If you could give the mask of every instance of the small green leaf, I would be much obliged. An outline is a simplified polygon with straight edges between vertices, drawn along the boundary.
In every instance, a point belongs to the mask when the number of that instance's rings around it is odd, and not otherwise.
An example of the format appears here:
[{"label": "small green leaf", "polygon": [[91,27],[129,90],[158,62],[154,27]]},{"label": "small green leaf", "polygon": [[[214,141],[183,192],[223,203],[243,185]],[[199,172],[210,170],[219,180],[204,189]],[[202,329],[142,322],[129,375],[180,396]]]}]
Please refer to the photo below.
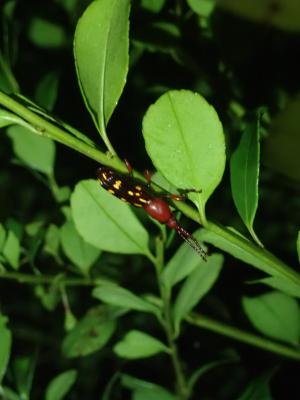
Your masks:
[{"label": "small green leaf", "polygon": [[100,187],[100,186],[95,180],[84,180],[77,184],[71,198],[71,206],[73,219],[75,223],[76,228],[84,240],[97,248],[108,251],[117,253],[149,255],[148,244],[148,234],[131,210],[129,206]]},{"label": "small green leaf", "polygon": [[7,368],[11,350],[11,345],[12,341],[11,334],[10,330],[6,327],[8,319],[4,316],[0,314],[0,387]]},{"label": "small green leaf", "polygon": [[46,392],[46,400],[62,400],[69,391],[70,389],[74,384],[76,380],[77,376],[77,371],[73,370],[69,370],[62,373],[57,376],[51,381],[47,387]]},{"label": "small green leaf", "polygon": [[100,250],[89,244],[85,242],[79,234],[75,227],[74,223],[70,220],[63,225],[60,230],[60,234],[62,247],[64,252],[71,261],[80,269],[83,274],[87,274],[90,268],[98,258],[100,254]]},{"label": "small green leaf", "polygon": [[161,352],[169,352],[168,347],[158,340],[149,335],[137,330],[132,330],[125,335],[125,337],[114,346],[114,351],[118,356],[129,359],[135,359],[148,357],[152,356]]},{"label": "small green leaf", "polygon": [[253,224],[258,204],[258,192],[259,170],[260,156],[259,117],[255,122],[253,121],[248,124],[243,134],[239,145],[232,155],[230,163],[231,184],[233,199],[239,214],[254,240],[259,244],[260,243],[253,229]]},{"label": "small green leaf", "polygon": [[117,286],[109,285],[95,288],[92,293],[94,297],[108,304],[130,309],[158,314],[159,310],[156,306],[137,296],[128,290],[124,288]]},{"label": "small green leaf", "polygon": [[214,254],[208,257],[207,261],[200,265],[191,273],[182,286],[177,296],[174,306],[173,314],[175,331],[178,335],[181,321],[204,296],[211,288],[217,279],[221,270],[223,263],[223,256],[220,254]]},{"label": "small green leaf", "polygon": [[152,382],[140,379],[126,374],[122,374],[121,382],[122,386],[133,391],[134,400],[174,400],[177,398],[168,391],[162,387]]},{"label": "small green leaf", "polygon": [[13,361],[13,367],[14,385],[17,389],[19,393],[21,393],[23,399],[30,399],[31,397],[30,393],[32,388],[33,378],[36,370],[37,360],[37,349],[36,351],[31,352],[29,356],[23,356],[15,357]]},{"label": "small green leaf", "polygon": [[36,102],[47,110],[51,111],[53,108],[57,98],[58,90],[59,76],[57,72],[50,72],[42,77],[38,84],[36,88],[35,95]]},{"label": "small green leaf", "polygon": [[48,175],[53,174],[53,169],[55,158],[55,147],[54,142],[50,139],[37,135],[31,132],[27,129],[21,126],[12,126],[7,129],[7,133],[13,143],[14,152],[24,163],[30,167]]},{"label": "small green leaf", "polygon": [[45,236],[45,242],[44,249],[47,253],[51,254],[57,261],[59,258],[59,253],[60,233],[59,228],[55,225],[54,224],[50,224],[47,230],[47,232]]},{"label": "small green leaf", "polygon": [[87,107],[105,143],[107,143],[105,128],[115,108],[124,87],[128,68],[129,30],[129,22],[128,18],[129,14],[130,4],[130,0],[98,0],[91,3],[78,22],[75,33],[74,50],[77,74],[81,90],[83,96]]},{"label": "small green leaf", "polygon": [[156,168],[177,188],[184,189],[196,189],[202,193],[188,195],[197,206],[201,215],[201,219],[205,221],[204,208],[206,202],[221,180],[225,165],[225,141],[221,123],[215,110],[201,95],[185,90],[177,91],[173,90],[163,94],[148,110],[143,121],[143,133],[147,151]]},{"label": "small green leaf", "polygon": [[42,18],[34,17],[31,21],[29,28],[28,34],[29,38],[36,46],[44,48],[57,48],[65,46],[67,42],[67,37],[63,27],[55,23]]},{"label": "small green leaf", "polygon": [[245,312],[250,320],[257,330],[270,337],[295,345],[299,345],[300,335],[300,308],[296,300],[282,293],[275,291],[253,298],[243,297],[242,304]]},{"label": "small green leaf", "polygon": [[77,323],[75,327],[65,338],[63,342],[63,352],[68,358],[83,356],[90,354],[104,347],[116,329],[116,323],[114,313],[107,307],[99,306],[89,310],[87,314]]},{"label": "small green leaf", "polygon": [[[183,243],[175,254],[168,263],[162,273],[161,278],[165,285],[169,290],[177,283],[193,272],[197,268],[201,268],[201,266],[205,261],[189,246],[185,243]],[[200,231],[197,231],[197,233],[193,235],[197,240]]]},{"label": "small green leaf", "polygon": [[162,9],[166,2],[166,0],[141,0],[141,2],[140,6],[144,9],[150,12],[157,13],[159,13]]},{"label": "small green leaf", "polygon": [[45,309],[49,311],[53,311],[61,300],[61,290],[59,286],[59,281],[58,279],[56,283],[55,279],[54,281],[49,287],[47,286],[45,287],[41,285],[37,285],[34,290],[37,297],[41,302]]},{"label": "small green leaf", "polygon": [[208,17],[211,15],[215,8],[216,4],[216,0],[187,0],[187,2],[189,6],[194,12],[198,14],[202,17]]},{"label": "small green leaf", "polygon": [[12,268],[17,269],[18,269],[19,265],[20,251],[21,251],[19,239],[17,235],[13,230],[9,230],[7,234],[6,240],[2,250],[3,255]]},{"label": "small green leaf", "polygon": [[274,369],[272,370],[267,372],[249,382],[243,392],[238,398],[238,400],[273,400],[273,397],[271,391],[270,385],[270,381],[275,372]]}]

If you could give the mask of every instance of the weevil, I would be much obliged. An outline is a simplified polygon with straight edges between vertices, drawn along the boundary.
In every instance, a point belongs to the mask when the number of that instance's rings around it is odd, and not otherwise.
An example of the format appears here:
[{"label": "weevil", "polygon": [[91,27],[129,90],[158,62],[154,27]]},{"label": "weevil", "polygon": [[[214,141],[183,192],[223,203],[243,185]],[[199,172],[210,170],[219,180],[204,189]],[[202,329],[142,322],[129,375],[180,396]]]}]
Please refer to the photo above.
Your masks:
[{"label": "weevil", "polygon": [[125,202],[136,207],[142,208],[154,219],[172,229],[175,229],[180,236],[206,261],[207,254],[194,237],[179,224],[171,210],[169,204],[163,197],[168,197],[177,200],[182,200],[184,197],[180,195],[166,194],[161,195],[152,190],[150,184],[151,176],[147,170],[145,174],[148,184],[143,183],[142,181],[133,177],[131,165],[125,160],[125,161],[129,174],[123,174],[109,167],[101,165],[97,171],[97,177],[102,187],[110,193]]}]

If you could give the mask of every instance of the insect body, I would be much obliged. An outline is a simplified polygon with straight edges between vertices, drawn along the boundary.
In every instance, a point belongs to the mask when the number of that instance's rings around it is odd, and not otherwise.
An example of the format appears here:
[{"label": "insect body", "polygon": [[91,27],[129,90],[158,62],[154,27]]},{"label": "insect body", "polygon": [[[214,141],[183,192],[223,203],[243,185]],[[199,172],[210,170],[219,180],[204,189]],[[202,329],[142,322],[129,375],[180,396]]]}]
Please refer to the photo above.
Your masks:
[{"label": "insect body", "polygon": [[[201,247],[197,240],[179,224],[166,201],[141,181],[129,175],[122,174],[106,166],[100,166],[97,171],[97,177],[102,187],[112,194],[124,201],[136,207],[143,207],[146,212],[153,218],[163,224],[166,224],[170,229],[175,229],[182,238],[206,261],[206,252]],[[173,195],[168,196],[172,198],[177,199],[181,196]]]}]

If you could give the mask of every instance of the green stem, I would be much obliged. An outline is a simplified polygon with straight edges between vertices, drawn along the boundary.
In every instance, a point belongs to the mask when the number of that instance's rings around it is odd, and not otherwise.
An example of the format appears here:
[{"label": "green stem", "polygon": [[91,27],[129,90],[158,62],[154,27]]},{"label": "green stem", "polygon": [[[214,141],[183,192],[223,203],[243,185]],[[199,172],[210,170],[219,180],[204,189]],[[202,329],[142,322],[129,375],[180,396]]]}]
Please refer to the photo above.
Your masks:
[{"label": "green stem", "polygon": [[[111,167],[123,172],[127,171],[123,161],[116,157],[111,158],[99,150],[71,135],[62,129],[46,120],[2,92],[0,92],[0,104],[1,104],[33,126],[36,134],[48,137],[61,143],[103,164]],[[300,286],[300,275],[295,271],[266,250],[245,239],[226,228],[207,220],[205,227],[208,231],[213,232],[220,236],[227,241],[242,249],[249,254],[266,263],[273,269],[275,273],[282,275],[296,284]],[[175,201],[173,205],[185,215],[195,221],[201,223],[197,210],[184,202]],[[141,175],[135,172],[133,176],[143,179]],[[257,268],[259,266],[253,265]]]},{"label": "green stem", "polygon": [[249,333],[221,322],[216,321],[210,318],[203,315],[199,314],[192,313],[185,318],[190,324],[195,325],[199,327],[207,329],[214,332],[253,346],[299,361],[300,361],[300,350],[287,346],[277,343],[268,339],[263,338],[257,335]]},{"label": "green stem", "polygon": [[170,297],[170,293],[165,286],[160,278],[160,275],[163,269],[164,263],[164,253],[163,242],[158,238],[156,241],[156,252],[157,256],[155,266],[163,307],[163,328],[164,328],[168,344],[170,350],[170,354],[176,379],[177,393],[179,400],[187,400],[189,396],[189,390],[188,385],[185,378],[179,356],[178,351],[174,337],[175,337],[172,319]]},{"label": "green stem", "polygon": [[0,103],[5,107],[23,119],[33,127],[36,134],[52,139],[69,147],[104,165],[109,165],[125,172],[126,168],[123,162],[116,157],[110,158],[105,154],[99,150],[82,141],[68,133],[64,130],[50,122],[41,116],[30,110],[6,94],[0,91]]},{"label": "green stem", "polygon": [[98,285],[102,283],[107,284],[107,282],[111,282],[107,279],[103,278],[97,278],[93,279],[89,278],[66,278],[63,276],[36,275],[31,275],[18,272],[0,271],[0,279],[12,280],[17,281],[21,283],[31,284],[35,285],[36,284],[52,284],[56,282],[64,286],[94,286]]}]

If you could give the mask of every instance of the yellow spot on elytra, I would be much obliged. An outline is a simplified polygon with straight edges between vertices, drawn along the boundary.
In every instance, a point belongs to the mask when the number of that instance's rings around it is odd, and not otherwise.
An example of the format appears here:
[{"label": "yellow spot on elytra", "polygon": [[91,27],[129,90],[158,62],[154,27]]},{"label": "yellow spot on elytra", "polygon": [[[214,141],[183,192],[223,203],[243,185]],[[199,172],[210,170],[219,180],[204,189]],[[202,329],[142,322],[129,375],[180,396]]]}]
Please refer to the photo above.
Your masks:
[{"label": "yellow spot on elytra", "polygon": [[127,202],[127,200],[125,198],[121,197],[120,199],[125,202]]},{"label": "yellow spot on elytra", "polygon": [[143,190],[142,189],[142,187],[138,185],[136,185],[135,188],[139,191]]},{"label": "yellow spot on elytra", "polygon": [[116,180],[116,181],[113,185],[113,186],[115,189],[119,190],[122,184],[121,180]]},{"label": "yellow spot on elytra", "polygon": [[108,189],[108,192],[112,194],[115,194],[115,191],[111,189]]},{"label": "yellow spot on elytra", "polygon": [[138,199],[141,201],[139,202],[145,203],[149,202],[143,198]]},{"label": "yellow spot on elytra", "polygon": [[141,194],[138,192],[135,193],[136,197],[140,197]]},{"label": "yellow spot on elytra", "polygon": [[138,207],[142,207],[142,205],[138,203],[133,203],[134,206]]},{"label": "yellow spot on elytra", "polygon": [[104,171],[102,174],[102,176],[106,181],[107,179],[107,175]]},{"label": "yellow spot on elytra", "polygon": [[133,191],[129,190],[128,189],[128,193],[127,191],[128,195],[133,196],[134,195]]}]

